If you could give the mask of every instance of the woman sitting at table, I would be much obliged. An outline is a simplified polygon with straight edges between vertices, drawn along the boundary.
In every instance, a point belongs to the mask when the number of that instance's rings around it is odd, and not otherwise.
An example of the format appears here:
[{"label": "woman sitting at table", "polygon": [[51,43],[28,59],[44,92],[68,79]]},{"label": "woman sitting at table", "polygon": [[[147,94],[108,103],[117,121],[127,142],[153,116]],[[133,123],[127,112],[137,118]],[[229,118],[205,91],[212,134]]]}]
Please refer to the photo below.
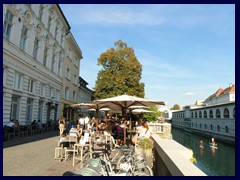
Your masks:
[{"label": "woman sitting at table", "polygon": [[82,135],[83,131],[80,125],[81,124],[77,124],[77,128],[76,129],[78,133],[77,132],[78,142],[80,140]]}]

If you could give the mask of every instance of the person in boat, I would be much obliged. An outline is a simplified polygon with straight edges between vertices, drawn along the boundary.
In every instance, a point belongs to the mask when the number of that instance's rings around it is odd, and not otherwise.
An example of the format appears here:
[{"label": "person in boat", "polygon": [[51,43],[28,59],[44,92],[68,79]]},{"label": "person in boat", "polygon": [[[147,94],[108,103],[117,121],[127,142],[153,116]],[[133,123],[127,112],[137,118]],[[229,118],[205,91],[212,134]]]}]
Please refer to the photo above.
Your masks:
[{"label": "person in boat", "polygon": [[200,143],[200,147],[203,147],[203,140],[201,138]]},{"label": "person in boat", "polygon": [[217,143],[216,145],[215,141],[213,137],[211,142],[212,144],[212,146],[217,146]]}]

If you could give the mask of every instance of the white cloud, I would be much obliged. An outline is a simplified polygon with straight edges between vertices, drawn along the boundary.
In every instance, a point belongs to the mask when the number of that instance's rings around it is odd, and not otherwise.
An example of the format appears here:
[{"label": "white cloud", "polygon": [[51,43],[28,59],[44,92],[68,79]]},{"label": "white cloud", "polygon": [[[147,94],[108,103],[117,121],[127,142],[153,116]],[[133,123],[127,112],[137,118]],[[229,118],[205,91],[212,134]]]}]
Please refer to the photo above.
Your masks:
[{"label": "white cloud", "polygon": [[[134,8],[134,6],[128,5],[90,5],[83,4],[79,5],[63,5],[61,6],[68,20],[72,23],[76,25],[89,24],[115,25],[151,25],[149,26],[162,24],[167,20],[163,17],[158,16],[149,9],[144,8],[144,5],[138,5],[138,8]],[[75,18],[70,18],[73,17]]]},{"label": "white cloud", "polygon": [[196,93],[191,92],[187,92],[182,95],[184,96],[192,96]]},{"label": "white cloud", "polygon": [[63,4],[65,5],[60,5],[63,10],[66,17],[70,24],[79,25],[87,24],[114,25],[142,25],[146,26],[165,25],[163,26],[169,25],[175,28],[186,29],[193,28],[197,28],[205,26],[209,27],[212,31],[218,33],[222,35],[227,33],[229,29],[233,29],[234,24],[231,22],[229,22],[229,18],[234,18],[234,5],[195,5],[191,4],[179,5],[174,5],[170,4],[166,5],[162,4],[147,5],[137,4],[133,5],[129,4],[125,5],[115,4],[107,4],[109,5],[101,4],[94,5],[84,4]]}]

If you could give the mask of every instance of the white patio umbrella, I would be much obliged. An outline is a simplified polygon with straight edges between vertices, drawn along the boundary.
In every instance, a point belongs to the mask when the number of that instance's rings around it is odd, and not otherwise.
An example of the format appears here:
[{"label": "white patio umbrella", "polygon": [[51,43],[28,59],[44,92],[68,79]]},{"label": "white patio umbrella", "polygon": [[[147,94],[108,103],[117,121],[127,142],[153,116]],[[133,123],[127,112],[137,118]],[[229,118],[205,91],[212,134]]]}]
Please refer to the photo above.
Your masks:
[{"label": "white patio umbrella", "polygon": [[131,110],[136,109],[148,109],[150,107],[146,106],[130,106],[129,109],[133,109]]},{"label": "white patio umbrella", "polygon": [[120,95],[122,96],[115,96],[115,97],[98,100],[91,102],[97,105],[102,107],[106,107],[110,108],[114,110],[122,110],[123,115],[126,115],[126,112],[129,107],[134,106],[143,106],[160,105],[164,105],[166,104],[162,101],[156,101],[142,98],[134,96],[124,95]]},{"label": "white patio umbrella", "polygon": [[73,104],[70,105],[70,107],[77,108],[81,108],[88,109],[90,111],[96,111],[96,130],[98,134],[98,114],[100,107],[99,105],[94,103],[88,102],[85,103]]},{"label": "white patio umbrella", "polygon": [[[142,98],[134,96],[127,95],[125,94],[126,95],[117,96],[110,98],[109,98],[98,100],[93,101],[93,103],[98,105],[102,107],[107,107],[116,110],[121,110],[124,117],[126,117],[126,112],[130,106],[141,106],[160,105],[164,105],[166,104],[162,101],[156,101]],[[126,123],[124,126],[124,142],[126,145]],[[131,125],[131,122],[130,123]]]},{"label": "white patio umbrella", "polygon": [[91,109],[95,109],[97,105],[92,103],[80,103],[76,104],[73,104],[69,105],[70,107],[77,108],[82,108]]},{"label": "white patio umbrella", "polygon": [[134,109],[133,111],[132,109],[132,113],[152,113],[154,112],[149,110],[143,109]]}]

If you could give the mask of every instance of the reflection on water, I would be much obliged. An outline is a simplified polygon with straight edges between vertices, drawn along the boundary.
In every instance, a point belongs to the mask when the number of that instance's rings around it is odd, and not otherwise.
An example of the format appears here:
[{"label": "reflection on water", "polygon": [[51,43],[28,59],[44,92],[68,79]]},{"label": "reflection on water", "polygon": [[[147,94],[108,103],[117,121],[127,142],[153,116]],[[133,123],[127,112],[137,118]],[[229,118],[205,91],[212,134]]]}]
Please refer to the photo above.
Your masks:
[{"label": "reflection on water", "polygon": [[[204,137],[186,132],[182,130],[172,127],[172,133],[173,139],[181,144],[186,147],[193,150],[194,154],[194,158],[198,161],[194,164],[205,173],[210,176],[235,176],[235,147],[230,145],[219,142],[217,142],[217,138],[215,141],[217,145],[217,147],[210,147],[211,145],[211,139],[208,139]],[[202,143],[200,142],[202,139]],[[201,143],[201,148],[200,146]]]}]

